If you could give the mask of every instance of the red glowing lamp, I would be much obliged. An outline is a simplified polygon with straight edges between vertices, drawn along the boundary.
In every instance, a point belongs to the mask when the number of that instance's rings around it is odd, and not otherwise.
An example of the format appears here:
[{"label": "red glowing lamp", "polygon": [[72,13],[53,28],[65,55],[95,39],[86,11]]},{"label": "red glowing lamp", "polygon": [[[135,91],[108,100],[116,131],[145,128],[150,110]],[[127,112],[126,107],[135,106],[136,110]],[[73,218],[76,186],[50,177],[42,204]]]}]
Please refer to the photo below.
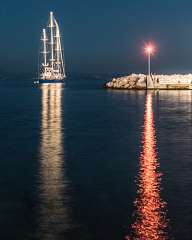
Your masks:
[{"label": "red glowing lamp", "polygon": [[153,55],[155,52],[155,45],[151,43],[149,43],[145,45],[144,50],[147,55],[150,55],[148,54]]},{"label": "red glowing lamp", "polygon": [[147,43],[144,47],[144,51],[145,53],[148,57],[148,74],[150,77],[151,73],[151,55],[153,55],[155,53],[156,49],[154,44],[149,42],[150,43]]}]

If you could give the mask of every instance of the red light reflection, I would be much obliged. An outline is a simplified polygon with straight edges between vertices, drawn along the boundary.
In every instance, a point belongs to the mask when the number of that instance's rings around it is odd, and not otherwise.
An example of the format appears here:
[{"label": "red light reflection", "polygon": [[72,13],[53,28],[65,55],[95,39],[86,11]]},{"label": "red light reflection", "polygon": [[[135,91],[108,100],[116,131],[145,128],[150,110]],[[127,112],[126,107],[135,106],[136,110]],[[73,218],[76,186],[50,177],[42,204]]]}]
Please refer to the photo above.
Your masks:
[{"label": "red light reflection", "polygon": [[158,171],[158,167],[159,167],[156,149],[156,141],[153,114],[152,99],[152,95],[148,94],[146,100],[145,110],[144,129],[142,145],[143,143],[143,149],[140,158],[140,168],[138,188],[138,196],[135,202],[136,209],[135,216],[135,222],[132,226],[132,234],[126,239],[135,240],[164,240],[168,239],[167,234],[167,223],[165,209],[165,202],[163,202],[160,196],[160,174]]}]

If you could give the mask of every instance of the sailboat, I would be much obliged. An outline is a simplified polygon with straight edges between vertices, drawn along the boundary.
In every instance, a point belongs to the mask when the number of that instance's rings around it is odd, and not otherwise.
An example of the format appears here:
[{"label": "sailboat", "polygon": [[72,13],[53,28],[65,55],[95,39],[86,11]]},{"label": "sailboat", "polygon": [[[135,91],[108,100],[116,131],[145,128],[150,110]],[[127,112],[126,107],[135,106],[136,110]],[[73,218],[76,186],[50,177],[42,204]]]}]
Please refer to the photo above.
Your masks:
[{"label": "sailboat", "polygon": [[47,28],[43,29],[41,40],[42,44],[41,50],[42,49],[41,53],[39,71],[39,83],[62,83],[66,77],[63,52],[61,40],[61,36],[59,26],[53,14],[53,12],[50,12],[50,17],[49,22]]}]

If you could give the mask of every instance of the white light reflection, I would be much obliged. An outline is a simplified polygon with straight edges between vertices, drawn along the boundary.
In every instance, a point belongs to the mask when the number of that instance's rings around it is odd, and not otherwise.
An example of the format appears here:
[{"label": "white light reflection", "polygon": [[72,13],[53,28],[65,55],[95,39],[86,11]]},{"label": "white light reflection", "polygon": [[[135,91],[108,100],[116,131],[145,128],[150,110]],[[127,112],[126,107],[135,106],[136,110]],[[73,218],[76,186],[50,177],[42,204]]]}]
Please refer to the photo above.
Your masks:
[{"label": "white light reflection", "polygon": [[41,239],[50,240],[58,239],[58,236],[63,236],[64,232],[68,227],[68,209],[66,206],[67,201],[68,203],[68,198],[66,193],[66,189],[68,184],[64,175],[64,168],[63,163],[64,159],[63,138],[64,130],[62,127],[62,85],[58,84],[42,84],[42,109],[41,136],[41,145],[40,152],[41,156],[40,171],[40,214],[39,233]]}]

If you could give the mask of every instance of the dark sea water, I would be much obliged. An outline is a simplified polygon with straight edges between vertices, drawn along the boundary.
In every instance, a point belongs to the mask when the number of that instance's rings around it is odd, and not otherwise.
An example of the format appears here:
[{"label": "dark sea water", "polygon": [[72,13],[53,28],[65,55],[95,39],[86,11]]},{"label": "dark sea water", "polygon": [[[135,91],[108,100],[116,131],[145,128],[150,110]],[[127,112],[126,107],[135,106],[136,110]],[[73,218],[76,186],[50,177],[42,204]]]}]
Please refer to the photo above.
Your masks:
[{"label": "dark sea water", "polygon": [[7,240],[115,240],[129,239],[152,240],[192,240],[192,91],[162,91],[156,92],[134,91],[112,91],[101,88],[106,79],[82,78],[71,78],[64,87],[60,85],[33,86],[33,79],[19,79],[1,80],[0,86],[0,239]]}]

